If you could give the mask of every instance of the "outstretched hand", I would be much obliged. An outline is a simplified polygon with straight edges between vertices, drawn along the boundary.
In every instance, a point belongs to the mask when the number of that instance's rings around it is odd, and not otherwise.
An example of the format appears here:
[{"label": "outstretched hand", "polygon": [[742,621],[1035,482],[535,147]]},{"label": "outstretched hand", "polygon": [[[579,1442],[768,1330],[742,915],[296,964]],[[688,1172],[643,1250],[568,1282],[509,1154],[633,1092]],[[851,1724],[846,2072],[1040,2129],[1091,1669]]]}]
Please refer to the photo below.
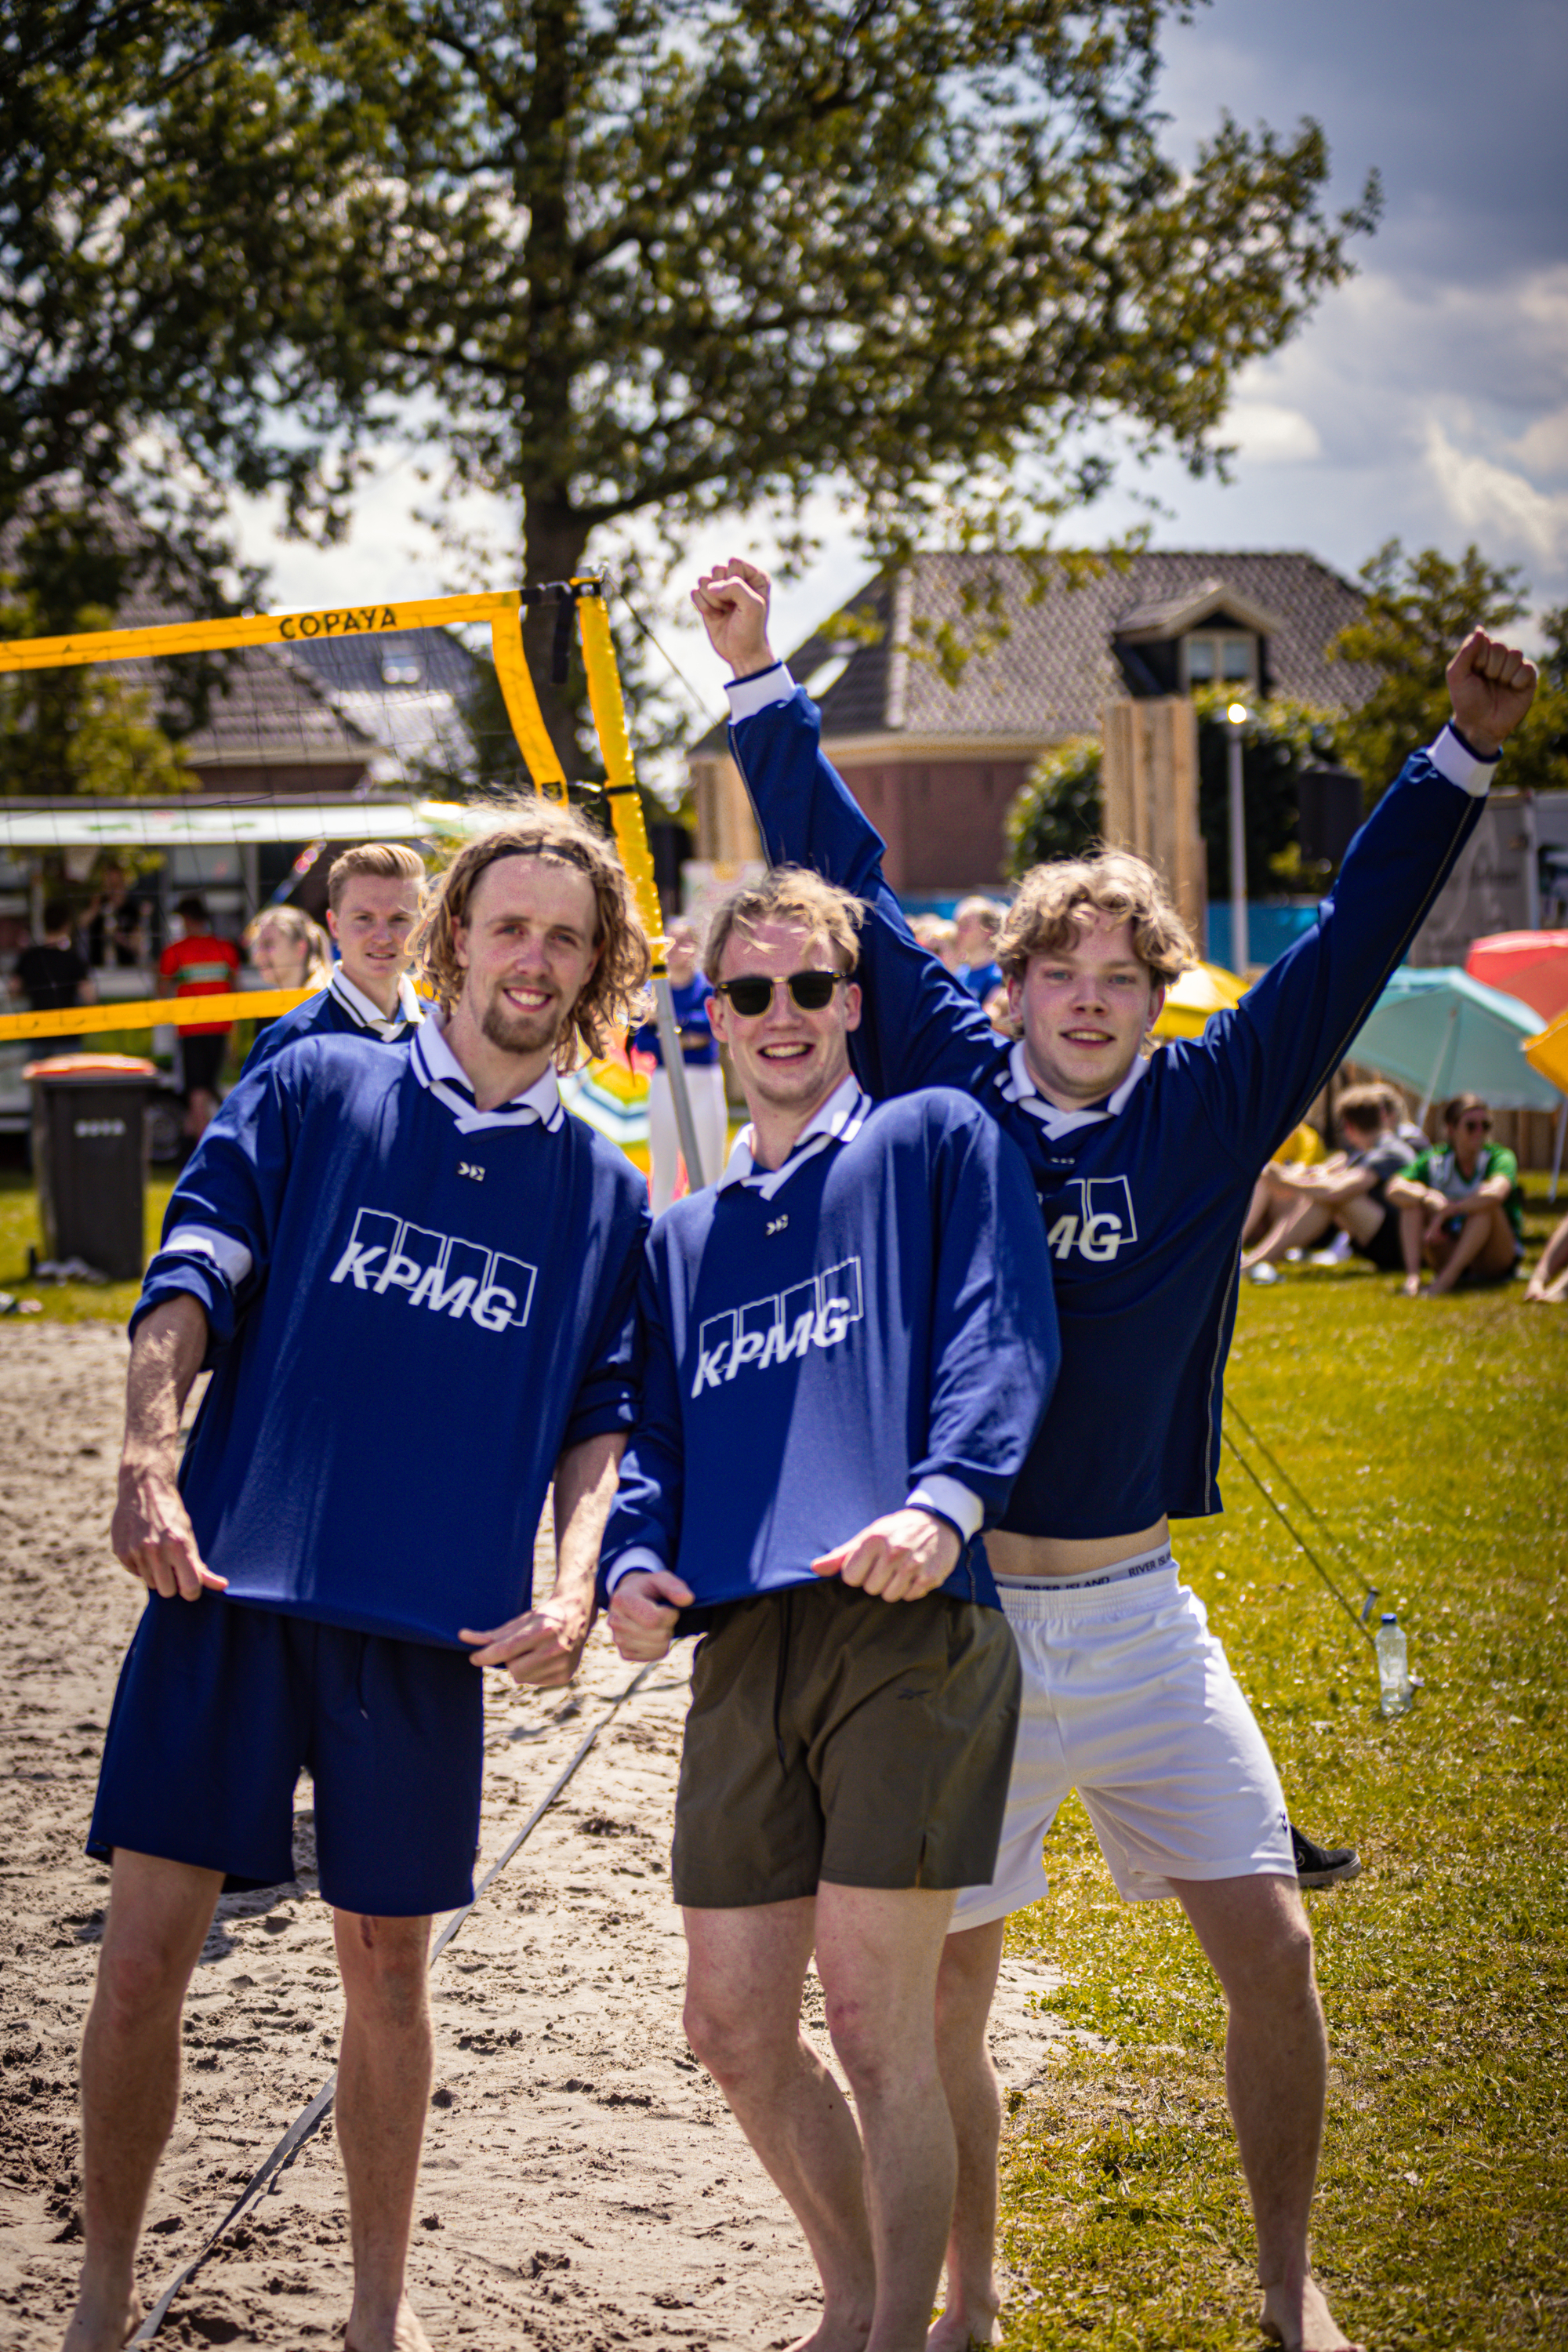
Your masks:
[{"label": "outstretched hand", "polygon": [[811,1561],[813,1571],[822,1577],[838,1576],[843,1583],[889,1601],[919,1600],[944,1582],[956,1564],[962,1549],[958,1533],[947,1520],[919,1507],[904,1507],[881,1517],[828,1553]]},{"label": "outstretched hand", "polygon": [[695,1597],[685,1582],[668,1570],[632,1570],[618,1581],[610,1598],[607,1623],[619,1655],[628,1662],[643,1663],[662,1659],[668,1652],[680,1608],[690,1606]]},{"label": "outstretched hand", "polygon": [[1538,672],[1521,652],[1492,639],[1478,629],[1464,641],[1448,666],[1447,676],[1456,725],[1472,749],[1486,757],[1495,753],[1529,710],[1537,685]]},{"label": "outstretched hand", "polygon": [[772,587],[767,574],[756,565],[735,558],[703,574],[691,596],[715,651],[729,664],[735,677],[747,677],[772,667],[775,659],[766,631]]}]

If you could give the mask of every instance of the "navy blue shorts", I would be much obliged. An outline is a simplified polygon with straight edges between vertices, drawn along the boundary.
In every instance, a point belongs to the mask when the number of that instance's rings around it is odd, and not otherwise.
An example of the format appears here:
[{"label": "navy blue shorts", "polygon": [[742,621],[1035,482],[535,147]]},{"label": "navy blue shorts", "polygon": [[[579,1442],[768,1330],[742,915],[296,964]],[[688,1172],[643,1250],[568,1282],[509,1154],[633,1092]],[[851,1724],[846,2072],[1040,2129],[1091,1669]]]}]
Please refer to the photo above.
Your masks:
[{"label": "navy blue shorts", "polygon": [[87,1852],[102,1861],[117,1847],[225,1873],[228,1892],[292,1880],[292,1801],[300,1769],[312,1772],[321,1895],[334,1906],[374,1916],[416,1916],[453,1909],[471,1898],[484,1750],[482,1677],[465,1653],[339,1628],[207,1595],[194,1603],[151,1594],[121,1673],[110,1722]]}]

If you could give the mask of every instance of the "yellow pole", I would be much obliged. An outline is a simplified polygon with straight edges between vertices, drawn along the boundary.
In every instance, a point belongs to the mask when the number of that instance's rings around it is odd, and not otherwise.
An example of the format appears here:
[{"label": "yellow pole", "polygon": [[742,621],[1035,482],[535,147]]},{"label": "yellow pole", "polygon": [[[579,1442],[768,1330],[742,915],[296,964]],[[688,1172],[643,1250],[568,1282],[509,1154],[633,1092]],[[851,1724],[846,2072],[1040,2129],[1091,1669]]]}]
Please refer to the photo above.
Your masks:
[{"label": "yellow pole", "polygon": [[523,648],[520,609],[515,601],[510,611],[495,614],[490,625],[492,651],[499,682],[513,730],[537,791],[564,804],[568,798],[566,782],[558,754],[544,724]]},{"label": "yellow pole", "polygon": [[605,788],[616,842],[651,948],[656,1015],[676,1121],[691,1191],[700,1190],[706,1181],[687,1087],[684,1059],[675,1017],[666,962],[664,926],[635,771],[624,699],[604,595],[597,583],[573,583],[579,587],[577,612],[592,711],[606,772]]}]

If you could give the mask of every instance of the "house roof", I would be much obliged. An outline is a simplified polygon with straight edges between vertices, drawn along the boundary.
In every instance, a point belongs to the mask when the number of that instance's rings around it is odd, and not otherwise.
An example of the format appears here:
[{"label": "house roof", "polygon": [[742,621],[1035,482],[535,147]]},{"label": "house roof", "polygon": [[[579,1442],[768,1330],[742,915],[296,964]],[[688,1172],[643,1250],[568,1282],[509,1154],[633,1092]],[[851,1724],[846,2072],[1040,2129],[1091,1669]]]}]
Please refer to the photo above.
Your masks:
[{"label": "house roof", "polygon": [[[1144,551],[1078,584],[1047,583],[1042,594],[1023,558],[978,552],[919,554],[904,571],[880,573],[848,601],[847,611],[881,627],[876,643],[854,645],[831,629],[819,632],[789,657],[803,685],[833,658],[849,656],[820,697],[825,737],[839,739],[889,733],[976,738],[1033,736],[1042,740],[1099,730],[1103,704],[1128,692],[1114,651],[1115,640],[1174,635],[1221,614],[1267,635],[1269,685],[1278,693],[1333,708],[1360,704],[1375,682],[1365,667],[1327,662],[1324,647],[1339,630],[1362,615],[1364,601],[1356,587],[1305,551]],[[994,580],[1009,634],[967,661],[956,684],[950,687],[925,648],[932,632],[950,625],[961,637],[988,627],[986,599]],[[722,749],[722,730],[715,730],[699,749]]]}]

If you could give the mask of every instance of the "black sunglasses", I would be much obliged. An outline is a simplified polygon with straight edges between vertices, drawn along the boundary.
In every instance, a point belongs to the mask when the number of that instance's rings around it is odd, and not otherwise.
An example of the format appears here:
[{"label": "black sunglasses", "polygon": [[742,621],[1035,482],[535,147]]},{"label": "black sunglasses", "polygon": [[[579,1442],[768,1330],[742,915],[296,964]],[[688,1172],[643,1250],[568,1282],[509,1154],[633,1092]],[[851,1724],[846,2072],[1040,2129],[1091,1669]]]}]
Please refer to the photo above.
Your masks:
[{"label": "black sunglasses", "polygon": [[846,973],[804,970],[792,974],[783,982],[761,976],[747,975],[717,985],[715,992],[726,999],[736,1014],[746,1019],[757,1018],[770,1010],[777,986],[786,986],[795,1006],[805,1012],[822,1011],[830,1003],[835,989],[849,978]]}]

